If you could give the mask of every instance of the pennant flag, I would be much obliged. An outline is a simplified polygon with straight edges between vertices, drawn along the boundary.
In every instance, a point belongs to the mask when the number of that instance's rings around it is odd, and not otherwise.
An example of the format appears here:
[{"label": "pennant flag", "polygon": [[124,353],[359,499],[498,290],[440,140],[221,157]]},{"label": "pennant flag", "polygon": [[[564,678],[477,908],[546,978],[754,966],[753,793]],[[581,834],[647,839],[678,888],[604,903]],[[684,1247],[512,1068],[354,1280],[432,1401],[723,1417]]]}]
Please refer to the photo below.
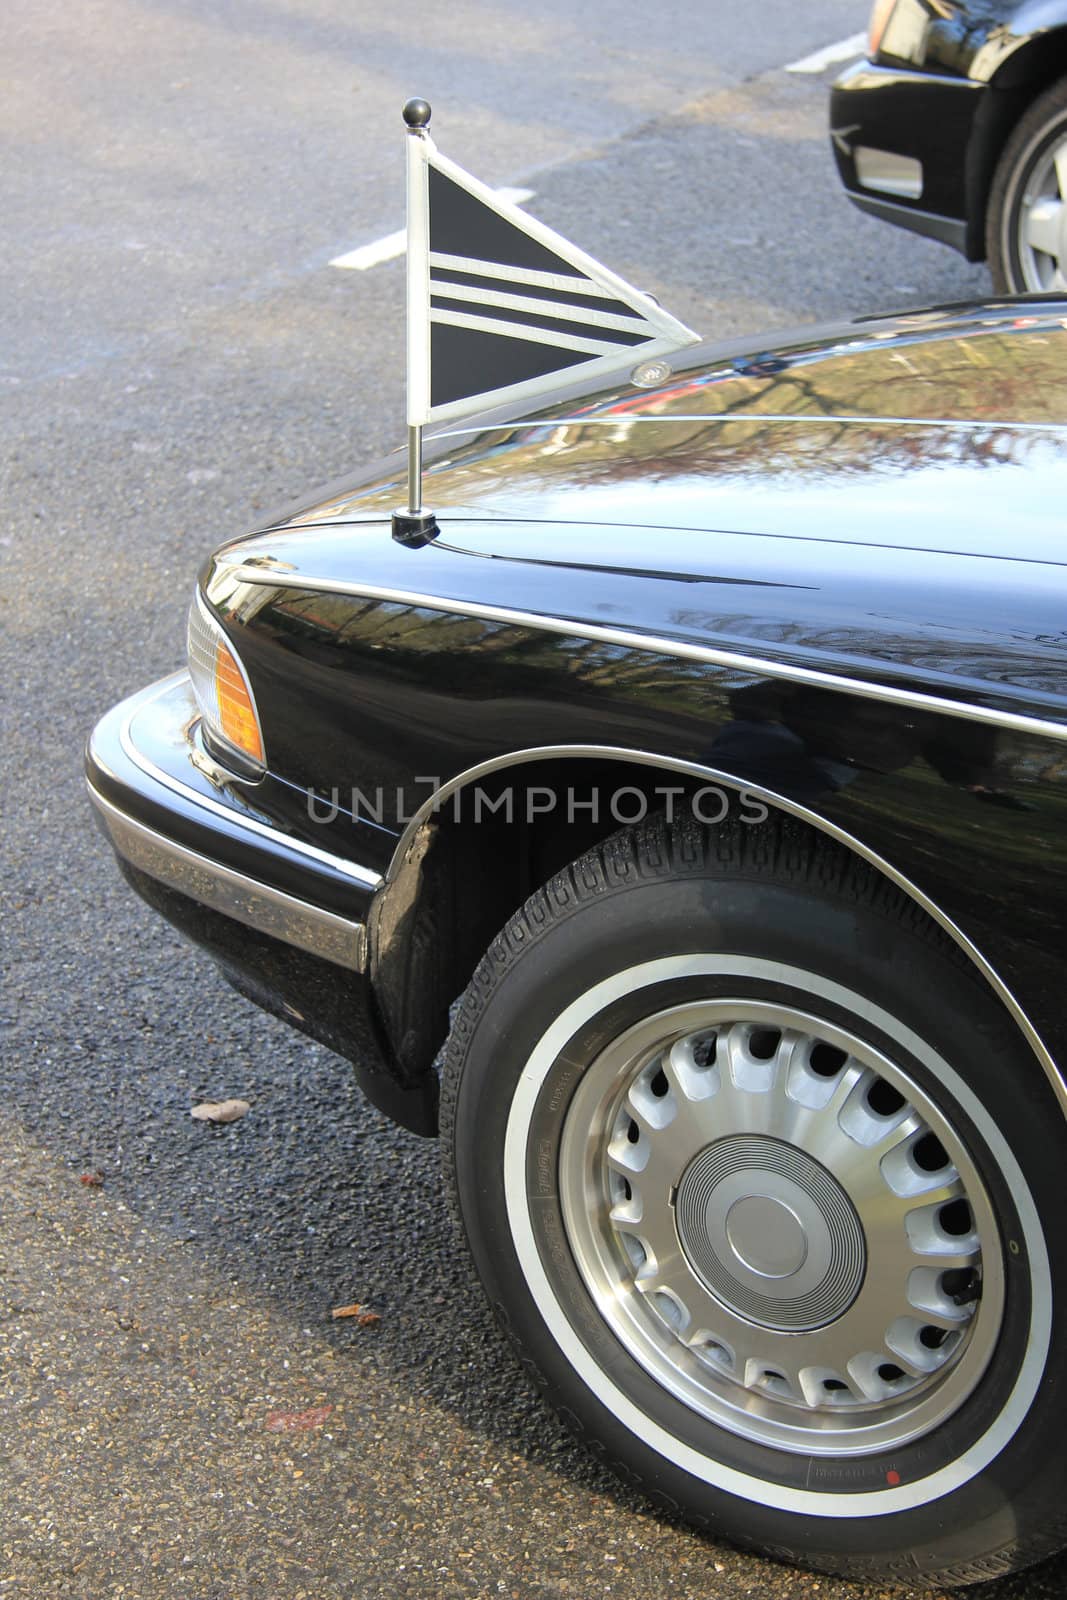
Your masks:
[{"label": "pennant flag", "polygon": [[641,367],[698,341],[700,337],[664,311],[648,296],[439,154],[424,127],[406,108],[408,161],[408,428],[543,394],[574,378],[594,378]]}]

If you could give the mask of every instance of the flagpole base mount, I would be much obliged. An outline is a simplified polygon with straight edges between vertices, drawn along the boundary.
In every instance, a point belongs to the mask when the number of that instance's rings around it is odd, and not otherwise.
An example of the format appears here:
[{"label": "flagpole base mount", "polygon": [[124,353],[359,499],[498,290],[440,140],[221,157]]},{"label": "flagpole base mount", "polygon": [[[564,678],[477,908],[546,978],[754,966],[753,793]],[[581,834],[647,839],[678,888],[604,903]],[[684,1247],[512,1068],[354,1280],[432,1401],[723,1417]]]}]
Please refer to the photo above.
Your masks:
[{"label": "flagpole base mount", "polygon": [[394,511],[392,515],[392,536],[395,541],[409,548],[420,548],[433,540],[440,533],[434,512],[425,509],[415,510],[406,509]]}]

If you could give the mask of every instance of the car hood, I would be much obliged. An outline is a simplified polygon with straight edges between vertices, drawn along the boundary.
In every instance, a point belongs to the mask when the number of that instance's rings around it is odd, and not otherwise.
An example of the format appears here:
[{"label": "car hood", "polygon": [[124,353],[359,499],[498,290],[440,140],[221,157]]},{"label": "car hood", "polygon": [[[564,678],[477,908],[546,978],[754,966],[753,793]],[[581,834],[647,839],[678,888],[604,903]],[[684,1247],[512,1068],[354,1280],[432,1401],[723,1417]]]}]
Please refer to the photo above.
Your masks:
[{"label": "car hood", "polygon": [[892,676],[937,692],[1012,699],[1060,711],[1067,688],[1063,514],[1067,490],[1067,302],[1046,300],[937,310],[908,317],[871,320],[762,351],[705,355],[660,389],[568,396],[535,417],[482,420],[435,438],[423,497],[439,516],[440,536],[421,550],[405,548],[390,538],[388,516],[405,492],[399,461],[359,489],[334,490],[267,531],[219,550],[204,580],[219,599],[252,582],[252,605],[267,603],[271,582],[435,609],[567,620],[877,678]]},{"label": "car hood", "polygon": [[[609,561],[621,546],[613,530],[635,530],[625,556],[647,566],[655,552],[675,570],[721,566],[722,545],[684,536],[707,533],[829,545],[883,546],[1061,562],[1061,509],[1067,502],[1067,301],[1040,299],[951,308],[853,323],[767,349],[730,354],[703,349],[657,389],[572,392],[536,414],[512,419],[480,418],[428,438],[423,499],[437,513],[443,539],[458,549],[552,559],[553,527],[568,529],[564,544],[583,563]],[[399,455],[359,484],[335,487],[276,522],[277,533],[246,552],[269,551],[286,561],[312,558],[314,540],[287,538],[283,531],[384,520],[405,497],[404,464]]]}]

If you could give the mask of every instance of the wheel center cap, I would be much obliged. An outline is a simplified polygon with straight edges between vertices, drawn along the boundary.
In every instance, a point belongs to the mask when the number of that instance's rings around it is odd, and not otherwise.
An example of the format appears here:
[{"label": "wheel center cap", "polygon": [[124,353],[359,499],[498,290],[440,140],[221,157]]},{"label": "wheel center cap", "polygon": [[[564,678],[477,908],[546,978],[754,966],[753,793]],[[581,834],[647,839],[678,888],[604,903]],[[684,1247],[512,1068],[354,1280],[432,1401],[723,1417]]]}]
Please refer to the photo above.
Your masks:
[{"label": "wheel center cap", "polygon": [[726,1216],[725,1233],[731,1249],[741,1266],[762,1277],[780,1279],[792,1276],[804,1265],[808,1254],[808,1242],[802,1221],[789,1206],[769,1196],[751,1195],[734,1202]]},{"label": "wheel center cap", "polygon": [[795,1146],[768,1136],[732,1135],[708,1144],[690,1161],[679,1182],[675,1199],[675,1221],[679,1242],[693,1273],[716,1298],[747,1320],[785,1332],[822,1327],[841,1316],[856,1299],[866,1271],[866,1242],[856,1210],[842,1187],[826,1168]]}]

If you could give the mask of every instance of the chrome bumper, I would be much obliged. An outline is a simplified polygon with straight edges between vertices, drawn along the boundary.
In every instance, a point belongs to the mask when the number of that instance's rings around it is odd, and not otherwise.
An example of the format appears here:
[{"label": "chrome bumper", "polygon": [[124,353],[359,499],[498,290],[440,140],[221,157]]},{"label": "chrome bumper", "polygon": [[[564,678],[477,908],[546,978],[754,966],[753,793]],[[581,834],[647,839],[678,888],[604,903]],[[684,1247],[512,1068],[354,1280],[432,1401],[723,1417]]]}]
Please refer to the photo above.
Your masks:
[{"label": "chrome bumper", "polygon": [[[98,819],[116,854],[133,868],[188,898],[260,933],[360,974],[366,966],[366,930],[364,920],[297,894],[281,883],[325,891],[322,898],[365,906],[380,880],[377,874],[291,836],[257,812],[248,787],[235,777],[232,789],[207,780],[197,746],[197,717],[187,674],[179,673],[127,700],[106,715],[93,732],[87,755],[87,788]],[[259,871],[241,870],[241,858],[256,860]]]},{"label": "chrome bumper", "polygon": [[88,782],[89,797],[116,853],[134,867],[192,899],[266,935],[357,972],[365,969],[366,927],[259,882],[191,850],[123,813]]}]

